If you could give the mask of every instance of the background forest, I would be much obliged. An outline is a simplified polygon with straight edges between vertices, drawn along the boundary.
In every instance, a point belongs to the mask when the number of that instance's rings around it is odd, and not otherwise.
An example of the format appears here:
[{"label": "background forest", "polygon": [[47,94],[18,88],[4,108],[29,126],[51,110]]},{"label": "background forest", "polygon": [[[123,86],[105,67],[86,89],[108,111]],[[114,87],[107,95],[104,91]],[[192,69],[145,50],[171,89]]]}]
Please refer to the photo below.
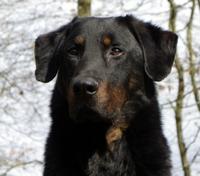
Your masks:
[{"label": "background forest", "polygon": [[200,176],[200,0],[96,0],[21,0],[1,0],[0,3],[0,176],[42,176],[42,170],[44,146],[50,123],[48,104],[54,82],[46,84],[40,83],[35,80],[34,73],[35,67],[33,49],[34,51],[34,40],[39,34],[47,32],[67,23],[75,16],[114,16],[119,15],[132,14],[145,21],[151,21],[152,23],[175,32],[179,35],[178,49],[175,63],[172,72],[168,78],[161,82],[157,83],[165,133],[171,147],[173,166],[173,176]]}]

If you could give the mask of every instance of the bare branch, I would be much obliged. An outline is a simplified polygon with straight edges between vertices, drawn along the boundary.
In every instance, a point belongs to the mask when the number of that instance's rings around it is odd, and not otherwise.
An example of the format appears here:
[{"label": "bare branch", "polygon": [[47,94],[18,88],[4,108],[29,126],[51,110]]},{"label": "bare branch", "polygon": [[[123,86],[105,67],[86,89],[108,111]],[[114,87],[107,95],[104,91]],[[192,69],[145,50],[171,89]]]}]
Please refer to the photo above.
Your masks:
[{"label": "bare branch", "polygon": [[195,7],[196,5],[195,0],[191,0],[192,3],[191,12],[187,27],[187,47],[189,55],[188,60],[189,58],[189,71],[191,82],[193,88],[193,92],[195,99],[197,107],[200,113],[200,99],[199,92],[197,86],[196,80],[195,79],[196,71],[194,59],[196,59],[193,57],[195,57],[192,44],[193,41],[192,36],[192,27],[194,15]]},{"label": "bare branch", "polygon": [[[185,88],[184,75],[184,70],[182,65],[178,56],[177,56],[175,60],[175,65],[178,75],[178,89],[176,101],[176,106],[174,112],[175,112],[176,128],[177,133],[178,143],[180,154],[182,166],[182,168],[184,172],[184,176],[191,176],[191,171],[190,166],[187,155],[186,148],[183,135],[182,121],[183,117],[182,116],[183,104]],[[168,0],[170,6],[170,10],[169,27],[172,31],[176,32],[176,21],[177,11],[177,7],[174,1],[175,0]]]},{"label": "bare branch", "polygon": [[195,143],[199,135],[200,131],[200,126],[197,130],[197,131],[193,139],[188,145],[186,149],[187,152],[191,146],[191,145]]},{"label": "bare branch", "polygon": [[42,162],[37,160],[32,160],[34,161],[23,162],[19,162],[11,166],[7,169],[6,170],[3,174],[0,175],[1,176],[7,176],[10,171],[12,171],[12,170],[17,168],[20,167],[27,165],[33,164],[37,164],[42,165],[43,163]]}]

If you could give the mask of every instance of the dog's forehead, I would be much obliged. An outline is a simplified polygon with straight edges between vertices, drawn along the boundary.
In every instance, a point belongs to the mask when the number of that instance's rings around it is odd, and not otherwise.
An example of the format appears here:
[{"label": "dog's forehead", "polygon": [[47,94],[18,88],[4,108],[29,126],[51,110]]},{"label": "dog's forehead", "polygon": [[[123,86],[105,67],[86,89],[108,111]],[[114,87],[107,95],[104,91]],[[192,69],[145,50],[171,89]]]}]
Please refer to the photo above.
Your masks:
[{"label": "dog's forehead", "polygon": [[120,23],[114,17],[108,18],[100,18],[88,17],[86,18],[78,18],[74,23],[72,26],[73,36],[76,36],[81,35],[86,38],[89,37],[95,37],[95,38],[105,34],[111,34],[120,39],[121,38],[127,38],[131,36],[131,34],[127,27],[124,25],[120,25]]}]

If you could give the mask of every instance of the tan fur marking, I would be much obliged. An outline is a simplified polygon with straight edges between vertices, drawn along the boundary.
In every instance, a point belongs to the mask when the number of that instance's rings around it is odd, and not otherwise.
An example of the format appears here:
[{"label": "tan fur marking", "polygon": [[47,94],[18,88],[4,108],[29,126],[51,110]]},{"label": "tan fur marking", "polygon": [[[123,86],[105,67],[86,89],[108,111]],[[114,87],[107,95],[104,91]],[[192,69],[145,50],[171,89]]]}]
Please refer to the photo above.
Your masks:
[{"label": "tan fur marking", "polygon": [[124,89],[125,88],[119,87],[114,87],[109,89],[110,91],[110,98],[108,107],[108,111],[111,112],[112,112],[116,110],[120,110],[125,102],[126,100],[126,93]]},{"label": "tan fur marking", "polygon": [[123,132],[128,128],[128,124],[123,116],[121,116],[121,112],[120,112],[125,102],[126,102],[127,96],[125,89],[121,86],[112,87],[106,82],[101,82],[97,94],[97,101],[99,105],[100,106],[106,109],[108,113],[112,113],[118,111],[120,117],[116,117],[116,119],[113,119],[113,123],[112,127],[108,130],[105,136],[105,138],[107,142],[108,148],[112,151],[114,146],[114,142],[121,139],[123,135]]},{"label": "tan fur marking", "polygon": [[114,142],[120,139],[121,139],[122,135],[122,130],[119,128],[111,128],[111,130],[110,128],[106,134],[106,140],[109,147],[113,142]]},{"label": "tan fur marking", "polygon": [[106,108],[107,112],[111,113],[115,111],[120,111],[120,110],[125,102],[127,98],[126,93],[123,87],[117,86],[119,87],[113,87],[109,86],[107,82],[102,82],[99,87],[97,94],[98,103],[105,108]]},{"label": "tan fur marking", "polygon": [[74,42],[78,45],[83,45],[85,41],[85,38],[83,36],[79,35],[75,37]]},{"label": "tan fur marking", "polygon": [[119,128],[123,131],[127,129],[128,127],[128,122],[124,120],[126,119],[123,117],[118,118],[116,121],[115,119],[114,126]]},{"label": "tan fur marking", "polygon": [[99,104],[106,104],[108,102],[109,98],[108,90],[108,86],[107,82],[101,82],[99,88],[98,89],[97,96],[97,100]]},{"label": "tan fur marking", "polygon": [[106,140],[108,147],[110,150],[111,151],[113,151],[115,142],[119,140],[121,140],[122,137],[124,132],[128,127],[128,123],[125,122],[124,119],[121,118],[121,120],[119,119],[117,119],[111,128],[107,131],[106,135],[105,139],[106,137]]},{"label": "tan fur marking", "polygon": [[112,41],[110,37],[108,35],[104,35],[106,36],[103,36],[103,42],[104,46],[108,47],[109,46],[110,46]]}]

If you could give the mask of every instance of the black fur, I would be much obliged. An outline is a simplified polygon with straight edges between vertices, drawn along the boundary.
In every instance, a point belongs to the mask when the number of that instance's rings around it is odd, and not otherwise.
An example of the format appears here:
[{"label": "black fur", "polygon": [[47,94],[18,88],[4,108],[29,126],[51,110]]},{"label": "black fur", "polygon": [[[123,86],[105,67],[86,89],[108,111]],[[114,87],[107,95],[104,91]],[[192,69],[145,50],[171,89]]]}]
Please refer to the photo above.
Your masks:
[{"label": "black fur", "polygon": [[[168,145],[162,131],[161,118],[154,82],[165,78],[170,72],[173,62],[176,50],[177,36],[173,33],[154,26],[149,23],[145,23],[131,16],[126,17],[106,18],[96,18],[92,17],[82,18],[76,18],[68,24],[55,31],[39,36],[36,42],[35,51],[37,67],[36,70],[36,79],[43,82],[49,82],[55,75],[58,70],[58,75],[51,101],[51,113],[52,121],[49,136],[47,140],[45,156],[44,176],[171,176],[170,169],[171,168]],[[114,137],[109,137],[113,131]]]}]

